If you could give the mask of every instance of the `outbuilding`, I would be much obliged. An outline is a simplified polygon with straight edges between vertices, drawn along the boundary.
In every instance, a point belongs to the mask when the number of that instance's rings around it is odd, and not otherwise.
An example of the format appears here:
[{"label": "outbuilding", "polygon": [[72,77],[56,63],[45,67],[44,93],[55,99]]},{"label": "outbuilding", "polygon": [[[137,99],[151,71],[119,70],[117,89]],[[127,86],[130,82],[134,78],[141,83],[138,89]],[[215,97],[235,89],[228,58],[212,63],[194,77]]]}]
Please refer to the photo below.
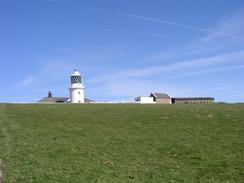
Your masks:
[{"label": "outbuilding", "polygon": [[214,103],[214,98],[210,97],[180,97],[176,98],[172,98],[172,103],[175,104],[207,104]]},{"label": "outbuilding", "polygon": [[152,97],[154,102],[158,104],[171,104],[171,98],[168,94],[164,93],[156,93],[152,92],[149,97]]},{"label": "outbuilding", "polygon": [[153,101],[153,97],[145,97],[139,96],[141,97],[137,97],[136,96],[135,101],[142,104],[152,104],[156,102]]}]

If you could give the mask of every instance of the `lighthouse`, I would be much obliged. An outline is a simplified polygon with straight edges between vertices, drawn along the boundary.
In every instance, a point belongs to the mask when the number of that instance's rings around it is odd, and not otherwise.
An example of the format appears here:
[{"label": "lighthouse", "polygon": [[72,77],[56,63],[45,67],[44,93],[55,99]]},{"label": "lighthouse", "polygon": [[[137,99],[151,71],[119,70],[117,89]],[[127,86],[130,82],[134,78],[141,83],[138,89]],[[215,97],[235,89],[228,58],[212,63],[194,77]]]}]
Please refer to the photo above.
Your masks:
[{"label": "lighthouse", "polygon": [[70,102],[73,103],[84,103],[84,88],[82,78],[79,72],[75,69],[74,69],[73,73],[71,75],[71,84],[69,89],[70,91]]}]

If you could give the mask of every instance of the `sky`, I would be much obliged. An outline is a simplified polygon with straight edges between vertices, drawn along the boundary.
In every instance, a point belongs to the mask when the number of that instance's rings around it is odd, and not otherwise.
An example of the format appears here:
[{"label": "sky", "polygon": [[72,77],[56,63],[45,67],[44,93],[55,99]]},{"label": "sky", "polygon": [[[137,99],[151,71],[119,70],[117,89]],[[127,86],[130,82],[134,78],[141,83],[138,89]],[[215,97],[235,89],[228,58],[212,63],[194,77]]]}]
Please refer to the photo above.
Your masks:
[{"label": "sky", "polygon": [[132,100],[138,96],[147,96],[152,92],[168,93],[172,97],[197,97],[206,96],[213,97],[219,102],[244,102],[244,0],[238,0],[146,0],[37,0],[0,0],[0,102],[34,102],[46,96],[50,89],[54,96],[69,96],[70,75],[75,67],[82,74],[85,87],[85,96],[96,101],[111,101]]}]

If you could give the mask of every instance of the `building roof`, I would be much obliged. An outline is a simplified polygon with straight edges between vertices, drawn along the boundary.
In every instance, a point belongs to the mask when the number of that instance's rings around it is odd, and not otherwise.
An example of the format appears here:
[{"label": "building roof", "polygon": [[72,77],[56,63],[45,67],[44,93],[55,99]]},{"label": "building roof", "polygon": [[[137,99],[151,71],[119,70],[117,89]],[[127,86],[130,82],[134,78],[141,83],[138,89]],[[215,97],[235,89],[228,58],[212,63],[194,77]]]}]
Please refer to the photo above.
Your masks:
[{"label": "building roof", "polygon": [[44,103],[59,103],[60,102],[61,103],[68,102],[68,99],[70,98],[66,97],[45,97],[43,98],[37,102]]},{"label": "building roof", "polygon": [[152,94],[155,98],[162,99],[166,99],[164,98],[170,99],[170,96],[166,93],[155,93],[153,92],[149,95],[152,96]]},{"label": "building roof", "polygon": [[85,103],[95,102],[96,101],[86,98],[84,100]]},{"label": "building roof", "polygon": [[[42,99],[37,102],[39,103],[64,103],[69,102],[69,97],[46,97],[42,98]],[[85,97],[84,102],[87,103],[94,102],[93,100],[86,98]]]},{"label": "building roof", "polygon": [[72,76],[80,76],[80,74],[75,68],[73,72],[71,75]]}]

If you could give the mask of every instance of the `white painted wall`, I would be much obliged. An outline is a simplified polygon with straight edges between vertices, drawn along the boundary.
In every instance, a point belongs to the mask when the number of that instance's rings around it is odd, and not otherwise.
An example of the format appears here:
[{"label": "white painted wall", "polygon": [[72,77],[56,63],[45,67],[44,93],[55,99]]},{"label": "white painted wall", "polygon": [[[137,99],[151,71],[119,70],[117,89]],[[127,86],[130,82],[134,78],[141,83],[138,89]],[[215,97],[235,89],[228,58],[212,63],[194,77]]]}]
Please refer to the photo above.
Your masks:
[{"label": "white painted wall", "polygon": [[73,103],[84,103],[84,88],[72,88],[71,86],[70,91],[70,102]]},{"label": "white painted wall", "polygon": [[138,97],[135,99],[138,103],[145,104],[153,104],[156,102],[153,101],[153,97]]}]

